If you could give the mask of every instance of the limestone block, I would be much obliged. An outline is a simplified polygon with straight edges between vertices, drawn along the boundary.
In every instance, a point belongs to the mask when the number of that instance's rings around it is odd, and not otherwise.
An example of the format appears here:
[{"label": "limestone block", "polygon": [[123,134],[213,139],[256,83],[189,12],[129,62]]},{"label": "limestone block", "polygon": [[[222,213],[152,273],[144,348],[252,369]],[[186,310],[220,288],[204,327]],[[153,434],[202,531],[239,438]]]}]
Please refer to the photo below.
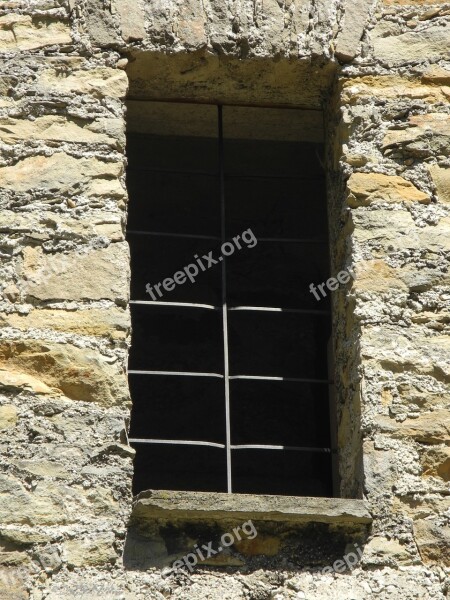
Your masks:
[{"label": "limestone block", "polygon": [[437,155],[442,154],[447,156],[450,152],[450,115],[443,113],[428,113],[430,114],[410,116],[409,121],[411,127],[401,130],[393,130],[387,133],[383,140],[382,146],[382,150],[394,147],[401,147],[403,151],[408,152],[415,156],[424,157],[430,155]]},{"label": "limestone block", "polygon": [[0,568],[0,597],[3,600],[28,600],[29,594],[26,588],[24,579],[19,569],[11,568]]},{"label": "limestone block", "polygon": [[80,69],[74,70],[68,74],[64,70],[54,67],[45,70],[38,74],[37,81],[34,88],[41,93],[49,93],[57,89],[59,94],[69,93],[88,94],[100,97],[106,97],[121,98],[125,97],[128,86],[128,78],[124,70],[105,67],[99,67],[84,70]]},{"label": "limestone block", "polygon": [[124,340],[130,327],[130,317],[128,311],[117,307],[109,307],[105,309],[94,309],[74,311],[56,310],[49,309],[43,310],[34,309],[28,315],[10,314],[0,313],[0,326],[5,327],[11,327],[23,330],[34,329],[47,329],[89,336],[108,337],[114,340]]},{"label": "limestone block", "polygon": [[115,0],[115,4],[120,18],[121,34],[125,42],[140,40],[144,39],[146,35],[144,13],[143,7],[139,0]]},{"label": "limestone block", "polygon": [[442,526],[430,519],[423,519],[414,522],[414,537],[423,561],[427,564],[438,564],[442,566],[450,566],[450,555],[448,551],[450,544],[450,527],[446,526]]},{"label": "limestone block", "polygon": [[28,157],[11,166],[0,168],[0,188],[6,189],[18,192],[27,192],[34,189],[46,190],[53,195],[60,194],[80,195],[85,194],[89,196],[101,197],[124,198],[125,192],[118,179],[123,174],[123,163],[107,163],[94,158],[75,158],[64,153],[59,152],[49,157],[41,156]]},{"label": "limestone block", "polygon": [[71,476],[62,465],[56,462],[45,460],[13,460],[11,462],[18,470],[42,477],[49,478],[66,479]]},{"label": "limestone block", "polygon": [[427,83],[440,84],[446,86],[450,85],[450,70],[447,69],[438,65],[431,65],[423,75],[422,80]]},{"label": "limestone block", "polygon": [[110,6],[106,7],[102,0],[90,0],[86,7],[86,12],[85,16],[88,33],[91,38],[93,45],[103,47],[117,44],[121,41],[118,34],[116,22],[112,15]]},{"label": "limestone block", "polygon": [[427,476],[440,477],[445,481],[450,481],[450,447],[446,446],[440,447],[426,448],[423,453],[421,460],[424,475]]},{"label": "limestone block", "polygon": [[420,34],[416,32],[408,32],[397,35],[386,35],[384,23],[380,23],[372,30],[371,35],[374,47],[374,58],[384,63],[391,65],[397,65],[414,61],[435,61],[446,57],[448,52],[448,27],[437,25],[433,25],[424,30],[420,31]]},{"label": "limestone block", "polygon": [[13,371],[4,370],[0,368],[0,389],[5,389],[10,391],[19,392],[26,390],[31,391],[37,394],[55,395],[56,391],[46,385],[39,379],[28,374],[12,372]]},{"label": "limestone block", "polygon": [[206,32],[207,18],[201,0],[186,0],[180,7],[180,11],[174,24],[174,32],[182,45],[187,48],[200,48],[205,45],[207,38],[207,30]]},{"label": "limestone block", "polygon": [[401,278],[400,274],[393,268],[389,266],[382,260],[378,259],[362,261],[355,264],[355,275],[354,286],[356,290],[364,290],[374,292],[385,292],[393,289],[404,290],[406,291],[408,288],[406,284]]},{"label": "limestone block", "polygon": [[4,143],[11,144],[26,140],[38,140],[95,144],[106,144],[123,148],[125,142],[124,123],[123,119],[112,119],[101,118],[91,123],[78,119],[68,119],[64,117],[47,115],[37,118],[33,121],[22,119],[15,119],[8,117],[0,118],[0,138]]},{"label": "limestone block", "polygon": [[412,418],[399,422],[385,416],[380,416],[375,419],[376,423],[383,432],[390,433],[399,438],[409,438],[427,444],[438,444],[446,442],[450,439],[450,412],[447,410],[437,410],[430,413],[421,414],[416,418]]},{"label": "limestone block", "polygon": [[411,557],[405,547],[400,544],[397,540],[392,539],[388,539],[382,536],[374,536],[364,547],[363,561],[365,565],[389,565],[395,567],[400,563],[403,564],[411,564]]},{"label": "limestone block", "polygon": [[[340,82],[341,88],[341,100],[342,104],[354,104],[360,102],[363,98],[409,99],[413,100],[420,99],[430,103],[447,102],[448,99],[441,86],[433,85],[426,85],[416,80],[412,80],[395,75],[373,76],[366,76],[356,77],[349,79],[344,79]],[[425,78],[421,79],[425,82]]]},{"label": "limestone block", "polygon": [[419,190],[410,182],[399,176],[392,176],[376,173],[353,173],[347,183],[347,203],[350,207],[355,208],[362,206],[367,206],[375,202],[386,202],[390,203],[409,202],[416,202],[428,204],[430,200],[429,196]]},{"label": "limestone block", "polygon": [[0,430],[4,430],[13,428],[16,424],[18,419],[18,415],[16,407],[12,405],[2,405],[0,408]]},{"label": "limestone block", "polygon": [[111,532],[100,534],[93,534],[86,538],[82,539],[75,539],[65,542],[64,549],[68,565],[73,567],[94,566],[116,561],[117,555],[113,545],[115,535]]},{"label": "limestone block", "polygon": [[32,339],[20,342],[3,340],[0,343],[0,370],[9,371],[25,376],[32,376],[44,385],[49,387],[70,399],[96,403],[107,406],[122,404],[128,400],[128,388],[125,374],[118,365],[113,364],[97,351],[89,349],[81,349],[68,344],[60,344]]},{"label": "limestone block", "polygon": [[336,39],[335,46],[335,53],[337,58],[343,62],[349,62],[357,55],[358,46],[363,34],[365,26],[369,16],[369,10],[373,4],[373,0],[347,0],[344,5],[345,9],[343,25]]},{"label": "limestone block", "polygon": [[53,21],[46,19],[33,20],[31,16],[11,13],[0,17],[0,51],[20,51],[33,50],[50,46],[62,44],[71,44],[70,28],[68,24],[60,21]]},{"label": "limestone block", "polygon": [[128,301],[129,291],[129,251],[127,243],[114,243],[107,247],[99,250],[92,250],[84,254],[73,252],[66,254],[44,254],[41,248],[25,248],[24,253],[24,262],[22,275],[25,280],[22,285],[26,295],[43,301],[50,300],[70,300],[75,301],[108,299],[123,304]]},{"label": "limestone block", "polygon": [[33,492],[29,492],[16,480],[8,476],[0,475],[0,492],[2,500],[0,504],[0,521],[4,524],[51,525],[63,524],[67,522],[67,514],[64,497],[61,493],[56,491],[51,485],[43,485],[38,484]]},{"label": "limestone block", "polygon": [[450,204],[450,168],[442,168],[436,165],[428,166],[428,170],[433,181],[436,187],[439,202],[448,203]]}]

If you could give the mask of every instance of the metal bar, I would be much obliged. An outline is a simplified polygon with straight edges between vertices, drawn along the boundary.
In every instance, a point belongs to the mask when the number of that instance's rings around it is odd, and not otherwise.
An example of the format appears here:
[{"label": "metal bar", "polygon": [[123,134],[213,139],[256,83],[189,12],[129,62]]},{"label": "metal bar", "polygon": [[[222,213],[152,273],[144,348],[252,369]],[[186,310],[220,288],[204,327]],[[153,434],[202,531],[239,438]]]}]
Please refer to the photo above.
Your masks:
[{"label": "metal bar", "polygon": [[127,169],[128,172],[132,171],[141,172],[159,173],[168,174],[195,175],[217,177],[218,173],[214,172],[205,171],[192,169],[181,170],[173,169],[163,169],[144,167],[129,166]]},{"label": "metal bar", "polygon": [[129,370],[127,374],[138,375],[156,375],[179,376],[188,376],[209,377],[213,377],[223,379],[224,376],[220,374],[214,373],[190,372],[165,371],[159,371],[137,370]]},{"label": "metal bar", "polygon": [[[225,399],[226,450],[227,476],[227,492],[232,494],[231,448],[231,431],[230,408],[229,368],[228,322],[227,305],[226,270],[226,256],[222,262],[222,310],[223,332],[224,354],[224,377]],[[226,222],[225,189],[224,156],[223,129],[223,109],[221,105],[218,105],[219,167],[220,193],[221,229],[221,240],[223,244],[226,240]]]},{"label": "metal bar", "polygon": [[197,234],[185,234],[165,232],[146,231],[132,230],[128,230],[126,234],[139,235],[157,236],[166,237],[170,237],[192,239],[201,239],[219,241],[222,239],[218,236],[212,236]]},{"label": "metal bar", "polygon": [[231,380],[252,380],[275,381],[279,381],[283,382],[285,381],[292,382],[309,383],[332,384],[333,382],[329,380],[302,378],[282,377],[266,376],[244,375],[230,375],[229,378]]},{"label": "metal bar", "polygon": [[328,244],[327,240],[310,238],[260,238],[256,241],[261,242],[266,242],[273,243],[271,242],[280,243],[306,243],[321,244],[325,245]]},{"label": "metal bar", "polygon": [[[291,175],[279,175],[253,174],[227,174],[224,179],[259,179],[282,180],[307,181],[323,181],[323,176],[312,176],[308,177]],[[165,169],[160,169],[152,168],[131,166],[127,168],[127,172],[142,172],[167,174],[188,175],[195,175],[217,177],[217,173],[192,169],[181,170]]]},{"label": "metal bar", "polygon": [[332,311],[309,309],[301,309],[289,308],[275,307],[253,306],[235,306],[227,308],[230,311],[252,311],[275,312],[291,313],[306,314],[330,315]]},{"label": "metal bar", "polygon": [[128,442],[133,443],[159,444],[176,445],[184,445],[205,446],[209,446],[224,449],[226,445],[212,442],[200,441],[176,440],[154,439],[134,438],[130,438]]},{"label": "metal bar", "polygon": [[230,447],[234,450],[249,449],[278,450],[283,450],[305,452],[320,452],[331,453],[331,448],[319,448],[303,447],[291,446],[275,445],[253,444],[243,444],[239,445],[233,445]]},{"label": "metal bar", "polygon": [[192,303],[174,302],[153,301],[131,300],[130,299],[129,304],[144,305],[169,306],[180,307],[199,308],[213,310],[218,310],[222,307],[217,307],[213,305]]}]

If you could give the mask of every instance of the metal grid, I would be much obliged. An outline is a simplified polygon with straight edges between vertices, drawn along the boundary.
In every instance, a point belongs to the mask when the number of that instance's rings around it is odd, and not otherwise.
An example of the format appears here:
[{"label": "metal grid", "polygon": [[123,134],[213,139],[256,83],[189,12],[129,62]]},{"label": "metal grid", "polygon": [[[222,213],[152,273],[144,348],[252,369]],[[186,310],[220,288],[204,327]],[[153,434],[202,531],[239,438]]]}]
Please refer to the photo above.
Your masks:
[{"label": "metal grid", "polygon": [[[331,447],[307,447],[263,444],[231,444],[230,396],[230,380],[252,380],[309,383],[330,385],[334,382],[329,379],[320,379],[251,375],[229,375],[228,312],[233,311],[250,311],[279,312],[318,315],[329,315],[331,311],[321,310],[257,306],[227,306],[227,273],[226,256],[221,262],[222,306],[196,303],[130,300],[130,304],[135,305],[182,307],[221,311],[222,317],[224,361],[224,373],[141,370],[128,370],[128,374],[135,375],[220,378],[224,381],[226,439],[224,444],[200,440],[185,440],[142,438],[130,438],[129,442],[135,444],[150,444],[192,446],[206,446],[226,450],[227,482],[227,492],[233,493],[231,450],[268,450],[323,453],[332,453]],[[221,237],[217,236],[151,231],[128,230],[128,234],[134,235],[185,238],[226,242],[226,213],[224,155],[223,110],[220,104],[218,108],[219,179],[220,189]],[[258,242],[277,243],[312,243],[325,244],[327,240],[303,238],[258,238]],[[151,172],[178,172],[160,169],[140,168],[139,170]],[[195,170],[195,174],[213,175],[213,174]],[[292,179],[306,179],[303,177],[282,177]],[[311,180],[319,179],[311,176]]]}]

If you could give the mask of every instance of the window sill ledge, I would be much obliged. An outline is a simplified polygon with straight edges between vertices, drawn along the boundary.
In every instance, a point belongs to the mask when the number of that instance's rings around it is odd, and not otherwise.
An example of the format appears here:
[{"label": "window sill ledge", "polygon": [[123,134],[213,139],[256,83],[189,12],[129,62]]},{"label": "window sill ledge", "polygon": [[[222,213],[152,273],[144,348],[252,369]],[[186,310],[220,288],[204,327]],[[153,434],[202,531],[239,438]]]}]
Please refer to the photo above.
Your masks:
[{"label": "window sill ledge", "polygon": [[132,522],[140,522],[149,520],[162,519],[171,521],[208,520],[220,521],[233,519],[292,523],[322,523],[338,525],[369,525],[373,520],[363,500],[357,499],[326,498],[320,497],[304,497],[217,493],[155,490],[140,492],[134,503],[131,518]]}]

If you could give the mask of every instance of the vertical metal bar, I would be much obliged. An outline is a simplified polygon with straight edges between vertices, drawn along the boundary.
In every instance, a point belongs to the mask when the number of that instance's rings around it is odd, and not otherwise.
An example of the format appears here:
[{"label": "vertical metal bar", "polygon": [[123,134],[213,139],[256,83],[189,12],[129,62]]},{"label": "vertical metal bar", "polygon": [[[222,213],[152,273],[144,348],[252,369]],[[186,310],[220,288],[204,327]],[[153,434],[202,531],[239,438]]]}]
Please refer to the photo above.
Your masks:
[{"label": "vertical metal bar", "polygon": [[[222,308],[223,330],[224,352],[224,374],[225,408],[226,432],[226,451],[227,473],[227,488],[228,494],[232,492],[231,452],[230,402],[229,373],[228,323],[227,314],[226,262],[226,257],[223,255],[222,266]],[[225,205],[224,155],[223,136],[223,106],[218,104],[219,161],[220,197],[221,225],[221,237],[222,245],[226,240],[226,233],[225,218],[226,214]]]}]

